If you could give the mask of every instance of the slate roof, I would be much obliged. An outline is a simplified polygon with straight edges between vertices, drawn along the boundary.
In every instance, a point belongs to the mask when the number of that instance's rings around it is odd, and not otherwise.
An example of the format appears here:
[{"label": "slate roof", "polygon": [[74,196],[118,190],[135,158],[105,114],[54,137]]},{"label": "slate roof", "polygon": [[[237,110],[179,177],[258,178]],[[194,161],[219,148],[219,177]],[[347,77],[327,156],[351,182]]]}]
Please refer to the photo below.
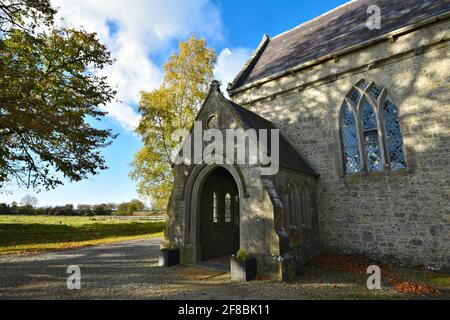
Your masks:
[{"label": "slate roof", "polygon": [[[243,86],[303,64],[356,45],[362,44],[404,27],[440,16],[450,12],[450,0],[355,0],[341,6],[272,39],[265,38],[254,55],[230,86],[228,90],[232,91]],[[365,26],[369,16],[367,10],[370,5],[378,5],[381,9],[382,18],[380,30],[370,30]]]},{"label": "slate roof", "polygon": [[[318,176],[318,175],[287,140],[280,131],[279,143],[280,147],[279,153],[280,155],[280,167],[290,169],[311,175]],[[263,129],[278,129],[273,123],[267,120],[245,108],[229,100],[227,100],[239,118],[249,130],[249,128],[258,130]],[[270,148],[271,144],[269,139],[268,146],[269,154],[271,154]]]}]

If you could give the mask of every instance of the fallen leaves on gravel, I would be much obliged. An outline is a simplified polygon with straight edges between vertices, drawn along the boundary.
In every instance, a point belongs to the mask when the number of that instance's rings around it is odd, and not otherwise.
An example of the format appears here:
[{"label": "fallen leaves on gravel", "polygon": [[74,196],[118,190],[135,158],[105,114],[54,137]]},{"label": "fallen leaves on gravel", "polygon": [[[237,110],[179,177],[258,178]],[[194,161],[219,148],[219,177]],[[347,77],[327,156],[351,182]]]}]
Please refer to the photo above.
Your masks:
[{"label": "fallen leaves on gravel", "polygon": [[409,294],[424,295],[435,295],[440,294],[440,291],[431,286],[403,280],[396,277],[389,266],[369,258],[363,255],[355,254],[345,254],[333,253],[327,252],[329,253],[324,253],[316,257],[309,262],[309,265],[322,268],[346,273],[365,274],[367,273],[367,268],[372,265],[376,265],[381,268],[383,276],[388,279],[389,282],[397,292]]}]

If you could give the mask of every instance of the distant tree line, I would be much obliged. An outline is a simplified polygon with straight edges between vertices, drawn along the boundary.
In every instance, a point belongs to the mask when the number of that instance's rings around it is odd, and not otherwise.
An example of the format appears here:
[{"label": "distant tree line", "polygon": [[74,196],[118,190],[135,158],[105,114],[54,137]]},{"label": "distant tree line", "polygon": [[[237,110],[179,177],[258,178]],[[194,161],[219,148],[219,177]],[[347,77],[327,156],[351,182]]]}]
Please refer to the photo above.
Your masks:
[{"label": "distant tree line", "polygon": [[113,214],[114,208],[109,204],[87,205],[80,205],[75,208],[73,204],[69,204],[62,206],[40,207],[34,207],[30,205],[19,205],[14,202],[11,205],[3,203],[0,203],[0,215],[40,215],[63,216],[86,216],[105,215],[109,215]]},{"label": "distant tree line", "polygon": [[110,215],[132,215],[136,212],[141,212],[145,210],[145,206],[140,200],[133,200],[129,202],[118,204],[113,203],[90,205],[80,204],[75,208],[73,204],[69,204],[62,206],[36,207],[35,205],[37,201],[32,199],[27,195],[20,203],[14,202],[10,204],[0,203],[0,215],[40,215],[63,216],[87,216]]}]

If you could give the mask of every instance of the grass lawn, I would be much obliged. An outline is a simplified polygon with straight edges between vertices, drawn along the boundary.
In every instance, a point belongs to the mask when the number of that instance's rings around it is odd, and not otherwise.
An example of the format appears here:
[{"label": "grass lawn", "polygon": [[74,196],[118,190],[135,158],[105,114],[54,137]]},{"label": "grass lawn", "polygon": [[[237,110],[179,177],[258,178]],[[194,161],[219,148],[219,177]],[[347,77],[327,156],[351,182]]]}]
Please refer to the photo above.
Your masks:
[{"label": "grass lawn", "polygon": [[26,253],[75,248],[122,241],[149,238],[162,236],[165,226],[164,222],[113,221],[108,220],[104,221],[100,220],[92,221],[87,217],[32,216],[0,216],[0,255],[22,253]]}]

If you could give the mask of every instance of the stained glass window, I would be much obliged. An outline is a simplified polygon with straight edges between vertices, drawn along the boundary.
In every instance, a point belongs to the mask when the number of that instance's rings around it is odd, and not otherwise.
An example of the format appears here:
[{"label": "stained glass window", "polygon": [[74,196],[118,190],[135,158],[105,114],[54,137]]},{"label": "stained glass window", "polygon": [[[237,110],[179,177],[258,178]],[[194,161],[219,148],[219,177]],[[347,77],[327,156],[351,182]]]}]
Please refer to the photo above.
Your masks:
[{"label": "stained glass window", "polygon": [[227,193],[225,196],[225,221],[226,223],[230,223],[232,219],[231,206],[231,195]]},{"label": "stained glass window", "polygon": [[379,142],[377,121],[375,113],[373,108],[368,102],[364,102],[364,108],[362,114],[362,123],[365,152],[366,152],[367,168],[368,172],[381,171],[383,170],[383,163],[381,155],[381,150]]},{"label": "stained glass window", "polygon": [[219,214],[218,216],[219,209],[218,198],[216,193],[213,193],[213,221],[214,223],[218,223],[219,221]]},{"label": "stained glass window", "polygon": [[349,97],[349,98],[355,105],[356,106],[358,104],[361,97],[361,96],[358,90],[354,89],[350,92],[350,93],[348,97]]},{"label": "stained glass window", "polygon": [[[349,174],[360,172],[363,168],[369,172],[379,172],[387,168],[393,171],[407,168],[406,158],[404,151],[403,139],[400,127],[400,121],[397,108],[387,94],[380,99],[381,94],[384,88],[373,83],[369,85],[365,80],[361,80],[357,84],[350,92],[347,97],[352,101],[357,108],[363,108],[356,113],[361,114],[360,120],[356,121],[353,111],[345,102],[341,114],[341,132],[343,144],[343,151],[345,163],[345,171]],[[366,90],[361,95],[359,89]],[[361,157],[359,150],[365,151]],[[380,128],[377,118],[381,119]],[[367,99],[367,95],[371,95],[372,99]],[[362,166],[363,158],[365,162]]]},{"label": "stained glass window", "polygon": [[362,89],[365,90],[369,85],[365,80],[363,80],[361,81],[360,82],[358,86]]},{"label": "stained glass window", "polygon": [[346,169],[346,173],[355,173],[360,172],[361,168],[361,161],[359,151],[358,137],[356,123],[354,114],[348,106],[344,105],[341,122],[342,126],[342,136],[344,148],[344,158]]},{"label": "stained glass window", "polygon": [[383,104],[381,112],[384,120],[385,137],[388,157],[389,157],[390,166],[391,170],[396,170],[403,169],[407,167],[405,158],[404,153],[403,141],[397,109],[395,105],[391,100],[387,99]]},{"label": "stained glass window", "polygon": [[382,88],[378,86],[375,84],[374,84],[371,89],[370,91],[370,95],[375,98],[376,101],[379,97],[382,91]]},{"label": "stained glass window", "polygon": [[234,207],[234,221],[236,226],[239,226],[240,214],[239,196],[235,196]]}]

